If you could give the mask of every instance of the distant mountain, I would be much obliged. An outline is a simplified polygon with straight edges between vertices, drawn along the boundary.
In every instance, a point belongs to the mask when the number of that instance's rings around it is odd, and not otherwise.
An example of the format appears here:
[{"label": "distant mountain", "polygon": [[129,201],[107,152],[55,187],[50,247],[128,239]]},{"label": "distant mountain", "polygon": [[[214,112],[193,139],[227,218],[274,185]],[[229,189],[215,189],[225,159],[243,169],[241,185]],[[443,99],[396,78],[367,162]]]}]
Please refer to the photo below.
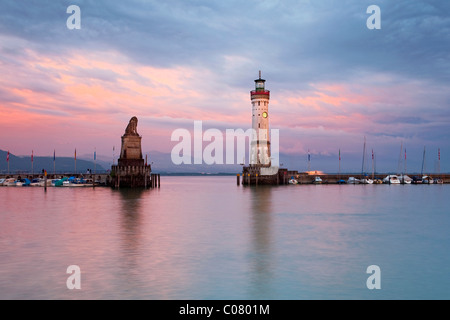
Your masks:
[{"label": "distant mountain", "polygon": [[[31,173],[32,169],[31,156],[17,156],[10,153],[9,158],[9,169],[10,173],[23,172]],[[73,157],[56,157],[55,168],[57,173],[75,173],[75,161]],[[34,173],[38,173],[45,169],[50,173],[53,173],[54,165],[53,157],[42,157],[34,156],[33,161]],[[84,173],[90,168],[93,172],[95,165],[93,161],[84,160],[77,157],[76,168],[78,173]],[[8,173],[7,151],[0,150],[0,173]],[[96,167],[96,172],[104,172],[105,168],[97,162]]]}]

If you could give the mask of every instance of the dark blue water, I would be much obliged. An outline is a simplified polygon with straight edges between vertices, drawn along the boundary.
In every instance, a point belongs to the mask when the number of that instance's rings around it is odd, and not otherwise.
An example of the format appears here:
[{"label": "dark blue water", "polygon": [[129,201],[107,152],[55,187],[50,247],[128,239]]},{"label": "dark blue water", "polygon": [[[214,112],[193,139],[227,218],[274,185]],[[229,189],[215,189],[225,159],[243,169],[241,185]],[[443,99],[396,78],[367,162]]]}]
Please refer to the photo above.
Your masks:
[{"label": "dark blue water", "polygon": [[[449,185],[307,185],[268,187],[236,187],[235,177],[162,177],[162,188],[153,190],[112,190],[108,188],[49,188],[46,194],[42,188],[0,187],[0,299],[450,299],[450,234]],[[77,264],[81,271],[81,290],[68,290],[66,268]],[[369,276],[365,271],[370,264],[380,266],[381,289],[369,290],[365,284]]]}]

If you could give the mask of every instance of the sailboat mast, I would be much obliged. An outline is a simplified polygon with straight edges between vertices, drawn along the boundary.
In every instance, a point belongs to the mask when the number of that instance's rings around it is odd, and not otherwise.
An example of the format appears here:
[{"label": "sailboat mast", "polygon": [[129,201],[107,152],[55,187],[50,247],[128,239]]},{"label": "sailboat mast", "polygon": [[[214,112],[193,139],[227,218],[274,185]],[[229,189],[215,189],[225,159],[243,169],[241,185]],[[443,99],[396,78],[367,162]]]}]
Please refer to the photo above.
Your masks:
[{"label": "sailboat mast", "polygon": [[374,152],[372,148],[372,181],[374,178],[375,167],[374,164]]},{"label": "sailboat mast", "polygon": [[439,176],[440,174],[440,163],[441,159],[440,154],[440,148],[438,148],[438,167],[437,172]]},{"label": "sailboat mast", "polygon": [[361,173],[362,171],[362,176],[364,175],[365,161],[366,145],[366,137],[364,137],[364,140],[363,155],[362,168]]},{"label": "sailboat mast", "polygon": [[404,162],[405,160],[404,167],[404,175],[406,175],[407,171],[407,156],[406,149],[405,147],[404,154]]},{"label": "sailboat mast", "polygon": [[422,167],[422,169],[421,174],[423,178],[424,169],[425,161],[425,154],[426,150],[424,146],[423,156]]},{"label": "sailboat mast", "polygon": [[338,176],[338,180],[340,180],[341,166],[341,153],[339,148],[339,161]]},{"label": "sailboat mast", "polygon": [[399,174],[400,176],[401,172],[401,163],[402,159],[403,147],[403,142],[401,142],[401,146],[398,160],[398,167],[397,174]]}]

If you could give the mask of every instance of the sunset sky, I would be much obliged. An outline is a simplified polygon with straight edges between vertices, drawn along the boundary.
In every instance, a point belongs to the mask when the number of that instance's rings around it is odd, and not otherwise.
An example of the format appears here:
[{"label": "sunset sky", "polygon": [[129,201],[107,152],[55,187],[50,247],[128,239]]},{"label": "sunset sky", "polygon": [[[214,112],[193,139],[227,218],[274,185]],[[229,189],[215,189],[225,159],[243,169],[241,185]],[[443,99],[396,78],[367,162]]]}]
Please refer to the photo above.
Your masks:
[{"label": "sunset sky", "polygon": [[[450,171],[450,1],[316,0],[252,1],[173,0],[145,1],[30,1],[1,0],[0,8],[0,149],[19,155],[52,156],[54,148],[59,156],[72,156],[75,148],[78,154],[90,154],[96,148],[97,154],[110,155],[113,146],[120,149],[120,139],[130,118],[135,115],[139,118],[138,131],[143,137],[143,150],[169,153],[176,143],[170,141],[171,133],[178,128],[193,129],[194,120],[202,120],[205,128],[249,128],[251,121],[250,92],[260,69],[270,92],[270,126],[280,130],[280,151],[302,157],[309,151],[316,157],[337,157],[338,153],[360,160],[365,135],[368,150],[375,149],[379,157],[396,166],[401,144],[406,147],[409,157],[419,164],[426,145],[430,164],[437,160],[437,149],[441,150],[441,171]],[[367,7],[374,4],[381,8],[381,30],[370,30],[366,27]],[[66,25],[68,5],[79,5],[81,12],[81,30],[69,30]]]}]

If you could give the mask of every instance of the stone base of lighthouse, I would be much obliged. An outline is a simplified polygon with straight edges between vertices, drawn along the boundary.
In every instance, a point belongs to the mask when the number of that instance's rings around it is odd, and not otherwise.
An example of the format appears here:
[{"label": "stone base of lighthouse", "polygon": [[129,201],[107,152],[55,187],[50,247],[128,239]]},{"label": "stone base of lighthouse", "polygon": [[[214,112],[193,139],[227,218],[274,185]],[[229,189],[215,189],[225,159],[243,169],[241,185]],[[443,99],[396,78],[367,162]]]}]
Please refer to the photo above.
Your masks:
[{"label": "stone base of lighthouse", "polygon": [[289,170],[285,168],[271,167],[266,167],[258,165],[252,165],[250,166],[245,166],[243,169],[241,180],[242,185],[248,186],[267,185],[284,185],[289,184],[289,180],[293,177],[296,179],[300,179],[305,180],[308,175],[307,173],[300,173],[296,171]]}]

